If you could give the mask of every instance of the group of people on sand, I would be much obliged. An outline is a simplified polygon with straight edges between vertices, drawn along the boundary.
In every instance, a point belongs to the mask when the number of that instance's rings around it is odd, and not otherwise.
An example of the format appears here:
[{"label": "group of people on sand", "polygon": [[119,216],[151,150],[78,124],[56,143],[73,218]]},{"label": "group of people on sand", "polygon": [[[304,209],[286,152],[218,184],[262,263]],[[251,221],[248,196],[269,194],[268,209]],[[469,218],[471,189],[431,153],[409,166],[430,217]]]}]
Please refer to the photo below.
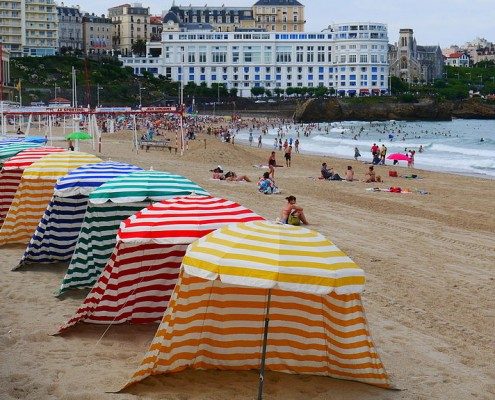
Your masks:
[{"label": "group of people on sand", "polygon": [[213,172],[212,179],[229,181],[232,182],[251,182],[250,178],[246,175],[239,175],[235,172],[233,171],[229,171],[225,173],[224,172],[221,166],[218,166],[209,172]]},{"label": "group of people on sand", "polygon": [[[320,169],[321,175],[320,179],[340,181],[344,180],[349,182],[356,181],[355,174],[354,170],[352,166],[348,165],[345,173],[345,177],[343,178],[330,167],[328,167],[327,163],[323,162]],[[368,169],[365,174],[364,182],[368,183],[373,182],[382,182],[382,179],[380,175],[376,175],[373,164]]]}]

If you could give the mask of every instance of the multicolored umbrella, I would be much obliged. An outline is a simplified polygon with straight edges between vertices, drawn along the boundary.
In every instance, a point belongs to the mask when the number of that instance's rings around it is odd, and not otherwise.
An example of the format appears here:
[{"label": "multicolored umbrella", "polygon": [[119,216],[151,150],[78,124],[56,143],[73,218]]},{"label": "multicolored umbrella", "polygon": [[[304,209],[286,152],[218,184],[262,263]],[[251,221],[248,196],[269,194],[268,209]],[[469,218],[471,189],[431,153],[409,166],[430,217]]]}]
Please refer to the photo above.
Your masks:
[{"label": "multicolored umbrella", "polygon": [[114,179],[102,185],[89,195],[89,202],[76,247],[67,272],[61,286],[60,293],[72,288],[92,287],[97,280],[113,251],[116,241],[116,234],[121,222],[125,219],[149,205],[151,201],[160,201],[179,196],[185,196],[193,194],[208,195],[206,191],[196,184],[183,176],[157,171],[142,171]]},{"label": "multicolored umbrella", "polygon": [[12,143],[4,147],[0,148],[0,163],[2,163],[8,159],[14,156],[22,151],[31,148],[35,148],[40,147],[43,145],[38,143],[22,142]]},{"label": "multicolored umbrella", "polygon": [[24,170],[19,187],[15,195],[3,225],[0,231],[0,245],[8,243],[28,243],[32,236],[53,194],[54,187],[58,178],[65,175],[70,171],[82,165],[100,162],[101,160],[94,155],[77,152],[60,152],[49,154],[35,162]]},{"label": "multicolored umbrella", "polygon": [[186,368],[235,370],[260,369],[259,399],[262,395],[265,368],[274,371],[305,374],[315,374],[358,381],[389,388],[390,382],[371,339],[360,295],[364,285],[364,272],[334,244],[320,234],[305,228],[262,221],[226,225],[190,244],[184,257],[179,278],[160,326],[140,366],[131,379],[129,385],[151,375],[176,372]]},{"label": "multicolored umbrella", "polygon": [[233,223],[263,220],[261,216],[233,201],[207,196],[192,196],[176,198],[153,204],[122,222],[117,235],[117,243],[109,261],[100,277],[73,318],[62,327],[61,331],[81,321],[100,324],[139,323],[147,323],[160,322],[178,278],[180,264],[188,244],[220,227]]},{"label": "multicolored umbrella", "polygon": [[41,263],[63,262],[70,261],[77,241],[86,210],[89,194],[104,183],[118,177],[142,170],[141,168],[129,164],[110,161],[84,165],[69,172],[66,176],[62,177],[57,181],[53,195],[23,256],[19,265],[32,262]]},{"label": "multicolored umbrella", "polygon": [[0,173],[0,186],[2,189],[0,192],[0,227],[1,227],[20,183],[22,174],[25,168],[29,166],[36,161],[51,153],[65,151],[65,149],[53,147],[41,147],[37,148],[31,148],[23,151],[12,157],[5,162]]}]

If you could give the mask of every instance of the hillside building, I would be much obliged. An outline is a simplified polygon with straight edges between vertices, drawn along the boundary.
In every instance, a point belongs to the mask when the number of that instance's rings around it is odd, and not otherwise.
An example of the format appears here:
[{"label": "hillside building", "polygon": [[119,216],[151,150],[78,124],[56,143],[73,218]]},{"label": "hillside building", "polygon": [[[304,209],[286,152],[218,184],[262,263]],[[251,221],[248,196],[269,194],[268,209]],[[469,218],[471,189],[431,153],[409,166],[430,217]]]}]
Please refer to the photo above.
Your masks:
[{"label": "hillside building", "polygon": [[114,26],[113,33],[113,49],[123,55],[127,55],[132,54],[132,45],[138,40],[148,41],[150,37],[150,32],[149,28],[150,20],[150,12],[149,7],[143,7],[141,3],[125,4],[110,8],[108,11],[108,16],[112,21]]},{"label": "hillside building", "polygon": [[103,54],[110,53],[112,49],[113,25],[112,20],[104,15],[98,16],[94,14],[90,14],[86,13],[83,17],[83,49],[86,54]]},{"label": "hillside building", "polygon": [[63,2],[62,5],[57,7],[58,25],[58,48],[59,50],[63,48],[70,50],[83,50],[83,34],[82,15],[79,7],[68,7],[63,5]]}]

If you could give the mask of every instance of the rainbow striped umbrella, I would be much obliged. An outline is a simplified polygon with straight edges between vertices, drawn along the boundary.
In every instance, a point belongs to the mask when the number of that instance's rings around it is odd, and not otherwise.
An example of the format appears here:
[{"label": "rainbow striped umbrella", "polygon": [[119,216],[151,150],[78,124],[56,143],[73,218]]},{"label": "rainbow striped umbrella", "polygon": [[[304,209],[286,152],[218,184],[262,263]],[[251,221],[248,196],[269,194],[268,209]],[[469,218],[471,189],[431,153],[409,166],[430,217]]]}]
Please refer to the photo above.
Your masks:
[{"label": "rainbow striped umbrella", "polygon": [[75,152],[59,152],[57,153],[49,154],[35,162],[25,169],[18,188],[4,222],[0,230],[0,245],[8,243],[28,243],[34,232],[53,194],[54,187],[58,178],[65,175],[70,171],[84,164],[96,163],[102,160],[90,154]]},{"label": "rainbow striped umbrella", "polygon": [[261,216],[233,201],[207,196],[192,196],[175,198],[154,204],[140,211],[121,223],[117,236],[117,243],[110,259],[98,280],[73,318],[60,329],[64,330],[80,321],[103,324],[134,323],[145,323],[160,322],[178,278],[180,264],[188,244],[220,227],[233,223],[263,220]]},{"label": "rainbow striped umbrella", "polygon": [[364,284],[364,272],[334,244],[317,232],[304,228],[261,221],[226,225],[190,244],[184,257],[179,278],[162,321],[146,355],[128,385],[152,375],[175,372],[188,368],[201,369],[227,369],[234,370],[261,369],[258,398],[262,397],[264,369],[283,372],[321,375],[357,381],[390,388],[390,382],[371,339],[360,295]]},{"label": "rainbow striped umbrella", "polygon": [[149,205],[151,201],[160,201],[179,196],[185,196],[193,194],[208,195],[208,193],[197,184],[182,176],[158,171],[141,171],[110,180],[92,192],[89,196],[89,202],[76,247],[67,272],[61,286],[60,293],[73,288],[93,287],[111,255],[116,243],[116,234],[121,222]]},{"label": "rainbow striped umbrella", "polygon": [[32,148],[24,150],[6,161],[0,173],[0,186],[2,189],[0,192],[0,228],[3,223],[5,217],[7,213],[21,181],[21,177],[24,169],[43,157],[54,152],[61,152],[66,151],[62,148],[50,147],[40,147],[38,148]]}]

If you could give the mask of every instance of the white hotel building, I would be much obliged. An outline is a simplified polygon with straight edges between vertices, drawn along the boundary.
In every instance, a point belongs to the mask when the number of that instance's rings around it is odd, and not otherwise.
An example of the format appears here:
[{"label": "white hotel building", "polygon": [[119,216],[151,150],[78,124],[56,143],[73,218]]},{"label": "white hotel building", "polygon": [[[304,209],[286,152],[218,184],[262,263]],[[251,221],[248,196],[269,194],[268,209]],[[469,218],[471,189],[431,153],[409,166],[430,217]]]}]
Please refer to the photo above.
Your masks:
[{"label": "white hotel building", "polygon": [[165,22],[161,42],[147,43],[147,57],[125,57],[121,58],[125,66],[132,67],[136,75],[147,71],[157,76],[162,75],[174,81],[193,82],[199,85],[205,83],[209,86],[216,83],[226,84],[228,89],[237,87],[239,96],[251,96],[251,87],[262,87],[272,90],[276,88],[325,86],[333,89],[341,96],[377,95],[388,93],[388,80],[389,74],[387,25],[378,23],[360,23],[335,24],[324,31],[316,33],[247,31],[243,32],[214,32],[202,30],[186,31],[168,31]]}]

